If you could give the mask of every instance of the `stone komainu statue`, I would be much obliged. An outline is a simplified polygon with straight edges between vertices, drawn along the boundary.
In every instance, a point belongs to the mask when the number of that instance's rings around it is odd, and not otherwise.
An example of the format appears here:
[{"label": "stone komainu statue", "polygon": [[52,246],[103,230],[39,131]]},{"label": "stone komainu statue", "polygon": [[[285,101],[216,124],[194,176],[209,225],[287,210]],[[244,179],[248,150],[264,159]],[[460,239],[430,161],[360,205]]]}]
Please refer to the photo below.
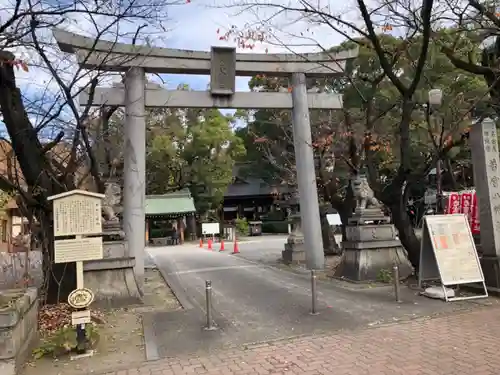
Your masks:
[{"label": "stone komainu statue", "polygon": [[119,206],[121,199],[121,190],[120,186],[116,183],[106,183],[105,192],[105,197],[102,206],[103,216],[106,221],[119,221],[117,214],[121,213],[120,212]]},{"label": "stone komainu statue", "polygon": [[354,197],[356,201],[356,209],[376,208],[380,208],[381,206],[380,202],[375,198],[373,190],[371,189],[365,176],[359,176],[359,175],[352,179],[351,183]]}]

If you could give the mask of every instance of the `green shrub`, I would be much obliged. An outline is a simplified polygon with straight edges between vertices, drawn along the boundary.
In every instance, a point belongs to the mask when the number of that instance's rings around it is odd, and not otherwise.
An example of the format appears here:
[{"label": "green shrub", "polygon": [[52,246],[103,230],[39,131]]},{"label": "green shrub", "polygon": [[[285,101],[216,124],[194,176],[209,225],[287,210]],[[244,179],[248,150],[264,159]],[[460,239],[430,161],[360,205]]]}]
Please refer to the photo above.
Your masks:
[{"label": "green shrub", "polygon": [[249,235],[249,224],[246,218],[237,218],[235,221],[236,230],[239,235]]},{"label": "green shrub", "polygon": [[283,234],[288,234],[288,226],[289,222],[287,221],[263,221],[262,226],[262,233]]},{"label": "green shrub", "polygon": [[381,269],[377,274],[376,280],[379,282],[386,283],[391,283],[393,280],[392,274],[390,270],[386,269]]},{"label": "green shrub", "polygon": [[169,231],[165,230],[167,229],[159,228],[150,229],[150,238],[161,238],[168,237],[171,232],[171,230]]},{"label": "green shrub", "polygon": [[86,324],[85,329],[87,341],[83,343],[83,347],[79,347],[77,342],[76,327],[68,325],[58,329],[49,337],[42,338],[39,346],[33,350],[34,359],[38,359],[48,355],[55,357],[72,352],[78,349],[83,350],[83,349],[88,350],[95,347],[99,339],[97,328],[94,324]]},{"label": "green shrub", "polygon": [[281,211],[273,211],[269,212],[261,217],[262,221],[270,222],[281,221],[285,221],[286,219],[286,212],[283,210],[279,210]]}]

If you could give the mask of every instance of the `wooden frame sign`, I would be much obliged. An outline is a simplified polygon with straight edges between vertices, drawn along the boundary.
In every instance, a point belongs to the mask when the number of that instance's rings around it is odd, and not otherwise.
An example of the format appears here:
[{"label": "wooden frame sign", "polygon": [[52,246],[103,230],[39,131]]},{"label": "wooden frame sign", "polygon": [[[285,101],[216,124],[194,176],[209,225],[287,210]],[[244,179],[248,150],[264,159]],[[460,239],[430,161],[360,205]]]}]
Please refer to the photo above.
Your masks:
[{"label": "wooden frame sign", "polygon": [[[424,223],[421,244],[419,274],[418,285],[422,287],[422,281],[429,280],[440,280],[446,301],[453,301],[488,297],[487,291],[482,270],[472,234],[466,216],[462,214],[448,214],[446,215],[428,215],[424,217]],[[448,298],[445,286],[482,283],[484,291],[484,295]]]}]

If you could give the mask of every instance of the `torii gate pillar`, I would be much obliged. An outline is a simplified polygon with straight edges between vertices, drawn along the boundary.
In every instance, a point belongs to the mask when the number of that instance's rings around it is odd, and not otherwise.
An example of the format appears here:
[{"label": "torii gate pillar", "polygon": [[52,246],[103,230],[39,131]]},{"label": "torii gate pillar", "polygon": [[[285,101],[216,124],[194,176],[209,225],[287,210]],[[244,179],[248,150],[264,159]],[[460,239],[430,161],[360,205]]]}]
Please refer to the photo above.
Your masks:
[{"label": "torii gate pillar", "polygon": [[292,98],[293,102],[292,117],[293,134],[297,177],[300,203],[300,211],[302,227],[304,235],[306,254],[307,269],[324,270],[324,258],[322,232],[320,217],[313,150],[309,110],[307,100],[306,77],[304,73],[292,73]]},{"label": "torii gate pillar", "polygon": [[144,279],[145,225],[146,166],[146,135],[145,88],[146,82],[144,69],[139,67],[132,67],[125,73],[125,114],[124,137],[124,182],[123,197],[124,201],[123,224],[130,255],[135,256],[134,272],[138,286],[142,290]]}]

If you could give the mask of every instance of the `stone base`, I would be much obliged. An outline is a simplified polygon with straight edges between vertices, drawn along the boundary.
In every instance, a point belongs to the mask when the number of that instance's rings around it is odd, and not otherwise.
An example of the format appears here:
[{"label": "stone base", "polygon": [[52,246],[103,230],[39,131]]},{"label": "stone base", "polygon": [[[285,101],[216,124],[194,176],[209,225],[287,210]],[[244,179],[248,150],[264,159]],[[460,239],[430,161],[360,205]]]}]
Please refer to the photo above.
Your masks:
[{"label": "stone base", "polygon": [[376,281],[382,271],[392,272],[392,268],[395,264],[399,265],[400,278],[405,278],[410,276],[413,270],[411,265],[408,260],[405,252],[399,241],[394,240],[392,241],[350,242],[343,242],[343,256],[340,264],[335,271],[335,276],[354,281]]},{"label": "stone base", "polygon": [[282,259],[284,263],[289,265],[292,264],[306,264],[306,256],[303,238],[304,237],[293,234],[290,236],[285,244],[285,249],[282,253]]},{"label": "stone base", "polygon": [[305,264],[306,262],[306,255],[304,250],[296,250],[286,249],[282,251],[282,259],[284,263],[288,265],[293,264],[295,265],[300,264]]},{"label": "stone base", "polygon": [[368,208],[364,209],[356,208],[350,219],[349,217],[348,224],[351,225],[363,225],[369,222],[373,222],[384,223],[388,224],[390,222],[390,218],[384,215],[380,208]]},{"label": "stone base", "polygon": [[[390,224],[365,224],[367,225],[351,226],[347,226],[346,231],[346,236],[348,241],[352,241],[353,244],[362,243],[371,243],[375,241],[394,241],[397,233],[394,225]],[[384,247],[388,247],[391,245],[384,245]]]},{"label": "stone base", "polygon": [[38,297],[36,288],[30,288],[25,291],[15,290],[11,290],[3,291],[0,295],[5,294],[18,293],[25,294],[16,300],[13,306],[5,308],[0,308],[0,375],[15,375],[20,373],[25,362],[30,358],[38,336]]},{"label": "stone base", "polygon": [[89,261],[84,263],[84,286],[94,291],[96,304],[106,307],[117,307],[135,304],[142,303],[142,293],[138,285],[134,272],[135,258],[128,256],[127,246],[125,241],[116,241],[112,242],[104,242],[104,259],[96,261]]},{"label": "stone base", "polygon": [[485,280],[486,287],[490,287],[500,289],[500,258],[496,257],[487,256],[483,256],[480,258],[480,262]]}]

